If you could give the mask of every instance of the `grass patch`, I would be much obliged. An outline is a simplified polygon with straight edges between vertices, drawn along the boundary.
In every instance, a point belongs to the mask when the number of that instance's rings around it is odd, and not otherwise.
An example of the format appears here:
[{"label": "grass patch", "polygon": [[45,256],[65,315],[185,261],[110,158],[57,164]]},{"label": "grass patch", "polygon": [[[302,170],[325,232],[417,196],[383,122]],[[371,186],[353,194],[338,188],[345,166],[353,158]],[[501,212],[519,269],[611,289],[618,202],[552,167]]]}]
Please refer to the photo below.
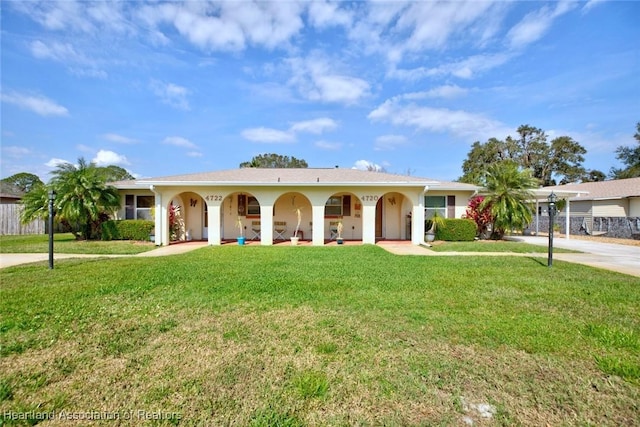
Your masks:
[{"label": "grass patch", "polygon": [[[79,241],[70,233],[56,233],[54,236],[54,253],[84,254],[117,255],[136,254],[148,251],[156,248],[155,244],[150,242],[124,241]],[[48,235],[2,235],[0,238],[0,253],[48,253],[49,249],[48,242]]]},{"label": "grass patch", "polygon": [[[27,265],[0,269],[0,411],[104,410],[123,413],[132,409],[180,414],[180,425],[461,425],[468,416],[478,424],[541,425],[637,425],[640,388],[638,383],[640,280],[634,277],[558,261],[552,271],[534,257],[397,257],[373,245],[334,247],[226,246],[204,248],[171,257],[59,261],[53,271]],[[484,419],[477,408],[494,407],[493,420]],[[142,421],[136,418],[121,425],[137,425]]]},{"label": "grass patch", "polygon": [[[477,252],[481,253],[494,252],[529,253],[547,253],[548,247],[519,242],[509,241],[478,240],[470,242],[451,242],[437,241],[432,244],[431,250],[438,252]],[[554,253],[580,253],[577,251],[554,247]]]}]

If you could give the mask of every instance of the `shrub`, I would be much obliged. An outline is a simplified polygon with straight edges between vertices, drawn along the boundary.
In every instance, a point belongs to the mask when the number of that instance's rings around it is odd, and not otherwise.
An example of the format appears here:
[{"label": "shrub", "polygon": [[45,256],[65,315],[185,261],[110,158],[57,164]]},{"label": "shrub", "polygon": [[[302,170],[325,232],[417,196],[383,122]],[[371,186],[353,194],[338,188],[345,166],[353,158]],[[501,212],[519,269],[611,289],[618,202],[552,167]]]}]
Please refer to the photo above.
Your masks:
[{"label": "shrub", "polygon": [[154,229],[155,225],[153,221],[145,220],[110,220],[102,223],[101,236],[102,240],[131,240],[148,241],[150,234]]},{"label": "shrub", "polygon": [[436,240],[451,241],[473,241],[476,236],[476,224],[473,220],[467,219],[446,219],[443,227],[436,228]]}]

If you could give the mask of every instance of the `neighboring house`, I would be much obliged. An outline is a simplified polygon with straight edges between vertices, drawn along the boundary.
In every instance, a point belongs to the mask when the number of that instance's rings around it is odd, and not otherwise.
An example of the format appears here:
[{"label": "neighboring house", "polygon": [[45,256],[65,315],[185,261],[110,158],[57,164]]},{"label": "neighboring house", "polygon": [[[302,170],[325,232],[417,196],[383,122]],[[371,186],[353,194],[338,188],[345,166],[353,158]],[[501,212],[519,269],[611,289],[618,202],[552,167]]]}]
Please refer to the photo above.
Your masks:
[{"label": "neighboring house", "polygon": [[0,235],[12,235],[35,234],[41,234],[45,232],[45,225],[43,220],[36,220],[28,224],[22,224],[20,220],[20,216],[23,206],[19,203],[24,193],[14,186],[4,183],[0,183]]},{"label": "neighboring house", "polygon": [[[292,236],[297,223],[296,208],[301,208],[302,216],[299,238],[312,241],[312,245],[322,245],[335,238],[335,226],[339,220],[343,223],[342,238],[374,244],[377,239],[410,240],[417,245],[424,241],[424,222],[436,211],[449,218],[460,218],[465,212],[469,198],[480,188],[473,185],[376,172],[337,168],[300,168],[296,169],[242,168],[238,169],[184,175],[123,181],[112,183],[120,191],[123,207],[116,217],[120,219],[155,219],[155,242],[166,246],[173,237],[179,240],[207,240],[212,246],[236,238],[238,218],[243,222],[247,239],[259,240],[263,245],[272,245],[274,240],[288,239]],[[175,209],[174,224],[170,224],[170,212]]]},{"label": "neighboring house", "polygon": [[[635,178],[554,186],[543,188],[558,193],[569,191],[578,193],[574,197],[570,197],[569,224],[570,234],[579,234],[604,235],[611,237],[632,238],[640,238],[640,178]],[[561,227],[561,232],[566,232],[567,209],[562,209],[558,215],[564,219],[559,219],[558,223]],[[538,208],[539,219],[547,218],[547,204],[543,203]]]}]

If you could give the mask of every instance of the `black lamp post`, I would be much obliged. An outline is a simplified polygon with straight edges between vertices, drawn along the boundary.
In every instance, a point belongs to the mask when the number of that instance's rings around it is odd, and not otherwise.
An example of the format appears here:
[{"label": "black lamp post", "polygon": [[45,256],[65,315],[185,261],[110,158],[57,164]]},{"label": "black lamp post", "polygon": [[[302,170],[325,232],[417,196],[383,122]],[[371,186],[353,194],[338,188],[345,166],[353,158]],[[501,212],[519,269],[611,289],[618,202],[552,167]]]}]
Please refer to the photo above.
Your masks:
[{"label": "black lamp post", "polygon": [[54,269],[54,238],[53,221],[55,213],[54,210],[54,203],[56,195],[55,190],[50,190],[48,194],[49,198],[49,214],[48,218],[49,240],[49,269]]},{"label": "black lamp post", "polygon": [[548,267],[552,267],[553,259],[553,232],[554,222],[556,211],[556,205],[557,197],[552,191],[548,198],[549,225],[548,255]]}]

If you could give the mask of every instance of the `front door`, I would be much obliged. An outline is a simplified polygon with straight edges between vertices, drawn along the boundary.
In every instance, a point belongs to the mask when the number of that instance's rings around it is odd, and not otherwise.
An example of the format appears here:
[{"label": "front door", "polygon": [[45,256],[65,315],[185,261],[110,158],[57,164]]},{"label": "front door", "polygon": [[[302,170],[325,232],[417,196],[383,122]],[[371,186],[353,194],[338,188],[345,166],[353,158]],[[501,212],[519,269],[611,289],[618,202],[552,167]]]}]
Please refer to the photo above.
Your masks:
[{"label": "front door", "polygon": [[208,238],[208,207],[206,202],[203,203],[204,207],[204,213],[203,224],[202,236],[203,240],[207,240]]}]

